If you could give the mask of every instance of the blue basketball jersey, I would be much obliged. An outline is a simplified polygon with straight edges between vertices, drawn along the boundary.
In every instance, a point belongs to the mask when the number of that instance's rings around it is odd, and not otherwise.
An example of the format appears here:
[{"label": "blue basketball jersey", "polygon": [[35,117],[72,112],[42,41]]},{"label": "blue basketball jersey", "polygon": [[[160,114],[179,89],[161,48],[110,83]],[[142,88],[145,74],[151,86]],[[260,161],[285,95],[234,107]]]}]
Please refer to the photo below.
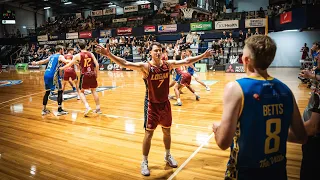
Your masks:
[{"label": "blue basketball jersey", "polygon": [[44,76],[47,78],[53,78],[56,74],[56,73],[58,70],[60,64],[59,61],[60,54],[55,54],[51,56],[48,63],[47,68],[46,68]]},{"label": "blue basketball jersey", "polygon": [[194,70],[190,65],[188,68],[188,72],[192,75],[194,74]]},{"label": "blue basketball jersey", "polygon": [[229,177],[236,177],[236,169],[243,168],[277,168],[286,166],[286,145],[290,123],[292,119],[293,109],[293,96],[291,90],[283,83],[277,79],[271,77],[267,80],[258,78],[249,77],[236,80],[243,91],[243,100],[241,112],[240,112],[236,131],[231,148],[231,153],[226,174]]}]

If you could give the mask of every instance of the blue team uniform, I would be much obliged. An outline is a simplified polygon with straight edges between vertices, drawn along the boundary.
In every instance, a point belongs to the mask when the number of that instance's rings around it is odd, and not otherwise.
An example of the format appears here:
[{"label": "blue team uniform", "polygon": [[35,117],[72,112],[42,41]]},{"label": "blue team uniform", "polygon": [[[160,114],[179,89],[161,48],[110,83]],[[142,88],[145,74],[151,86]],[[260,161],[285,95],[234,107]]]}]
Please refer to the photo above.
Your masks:
[{"label": "blue team uniform", "polygon": [[189,65],[188,69],[189,75],[190,73],[192,77],[194,74],[194,69],[190,66]]},{"label": "blue team uniform", "polygon": [[61,78],[59,74],[59,68],[61,64],[59,61],[60,54],[55,54],[50,57],[50,58],[46,69],[44,75],[45,89],[48,90],[55,90],[55,88],[61,89],[62,87],[61,82]]},{"label": "blue team uniform", "polygon": [[177,72],[174,68],[173,75],[173,80],[177,82],[179,82],[181,79],[181,74],[177,73]]},{"label": "blue team uniform", "polygon": [[230,159],[227,166],[226,179],[250,180],[253,179],[265,179],[280,180],[287,178],[286,171],[286,145],[289,127],[292,119],[293,109],[293,96],[291,90],[279,80],[270,77],[268,80],[253,78],[243,78],[237,80],[243,92],[243,102],[237,125],[236,131],[231,148]]}]

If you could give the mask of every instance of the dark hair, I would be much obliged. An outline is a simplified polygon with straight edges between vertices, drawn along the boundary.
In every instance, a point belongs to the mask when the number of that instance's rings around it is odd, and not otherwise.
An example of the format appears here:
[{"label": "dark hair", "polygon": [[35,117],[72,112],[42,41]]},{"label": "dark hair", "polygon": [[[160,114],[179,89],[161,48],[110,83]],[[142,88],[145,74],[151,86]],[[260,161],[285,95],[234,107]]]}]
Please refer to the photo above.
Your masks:
[{"label": "dark hair", "polygon": [[78,41],[79,45],[79,46],[81,50],[85,50],[87,43],[86,44],[85,40],[80,40]]},{"label": "dark hair", "polygon": [[58,45],[55,47],[55,51],[58,52],[61,50],[65,49],[64,48],[62,45]]},{"label": "dark hair", "polygon": [[151,51],[153,47],[153,46],[162,47],[160,43],[158,42],[152,42],[150,46],[149,52],[150,51]]},{"label": "dark hair", "polygon": [[69,47],[67,50],[68,54],[70,51],[74,51],[74,48]]},{"label": "dark hair", "polygon": [[[320,47],[320,42],[314,42],[313,45],[317,45],[315,46]],[[306,44],[306,43],[305,42],[305,44]]]},{"label": "dark hair", "polygon": [[262,70],[266,70],[270,65],[273,61],[276,53],[277,47],[275,42],[269,36],[263,35],[256,35],[249,37],[245,42],[245,47],[246,47],[250,50],[251,58],[253,62],[253,66]]}]

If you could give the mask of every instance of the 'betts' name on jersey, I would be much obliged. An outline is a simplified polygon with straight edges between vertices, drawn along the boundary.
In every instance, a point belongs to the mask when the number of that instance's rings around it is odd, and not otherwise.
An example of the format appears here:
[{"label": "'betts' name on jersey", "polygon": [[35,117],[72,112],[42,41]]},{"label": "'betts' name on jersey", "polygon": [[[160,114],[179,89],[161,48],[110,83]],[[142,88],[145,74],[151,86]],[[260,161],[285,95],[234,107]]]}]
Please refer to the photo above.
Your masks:
[{"label": "'betts' name on jersey", "polygon": [[160,103],[168,101],[169,87],[169,78],[170,74],[169,71],[170,69],[168,64],[164,61],[161,67],[157,67],[152,65],[149,63],[150,67],[149,70],[149,74],[147,78],[148,90],[148,98],[150,102],[155,103]]}]

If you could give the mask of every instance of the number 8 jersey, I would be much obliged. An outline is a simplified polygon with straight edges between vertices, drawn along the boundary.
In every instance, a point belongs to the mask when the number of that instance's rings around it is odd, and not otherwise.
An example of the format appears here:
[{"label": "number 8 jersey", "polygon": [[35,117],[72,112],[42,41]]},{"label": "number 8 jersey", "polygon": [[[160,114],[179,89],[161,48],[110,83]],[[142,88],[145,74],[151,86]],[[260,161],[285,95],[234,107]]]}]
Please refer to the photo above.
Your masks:
[{"label": "number 8 jersey", "polygon": [[274,78],[270,77],[266,80],[261,78],[251,77],[236,80],[238,81],[243,93],[242,107],[240,112],[236,131],[231,148],[230,161],[229,159],[226,175],[228,177],[236,177],[236,169],[247,168],[262,168],[273,167],[277,168],[282,167],[286,168],[286,145],[288,134],[288,130],[292,119],[293,111],[293,96],[291,90],[282,82]]}]

